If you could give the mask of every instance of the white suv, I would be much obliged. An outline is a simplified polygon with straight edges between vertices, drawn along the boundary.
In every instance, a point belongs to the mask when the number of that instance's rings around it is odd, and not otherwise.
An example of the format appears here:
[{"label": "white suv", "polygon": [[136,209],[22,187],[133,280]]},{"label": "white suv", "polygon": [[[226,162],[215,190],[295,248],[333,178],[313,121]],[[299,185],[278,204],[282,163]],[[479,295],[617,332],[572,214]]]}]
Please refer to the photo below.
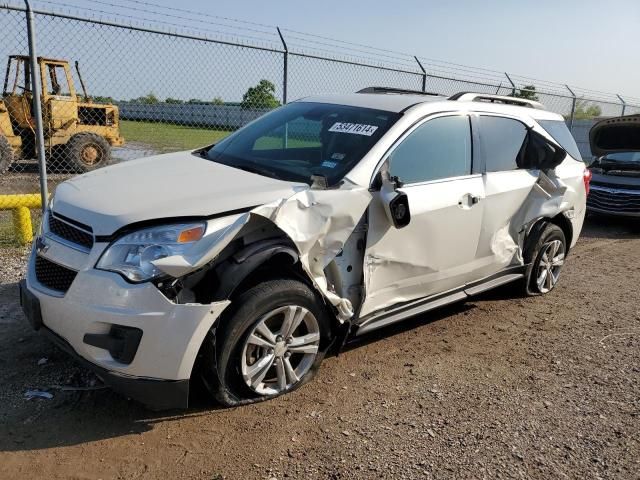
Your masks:
[{"label": "white suv", "polygon": [[313,375],[328,350],[336,351],[350,338],[512,281],[521,280],[525,294],[542,294],[554,289],[569,249],[576,243],[584,218],[588,174],[562,117],[534,102],[507,97],[465,93],[450,98],[375,87],[354,94],[311,97],[282,106],[207,148],[131,161],[79,176],[58,186],[33,249],[26,280],[21,283],[21,302],[31,324],[91,367],[108,385],[154,408],[187,406],[190,380],[202,379],[215,399],[227,406],[269,398],[296,389]]}]

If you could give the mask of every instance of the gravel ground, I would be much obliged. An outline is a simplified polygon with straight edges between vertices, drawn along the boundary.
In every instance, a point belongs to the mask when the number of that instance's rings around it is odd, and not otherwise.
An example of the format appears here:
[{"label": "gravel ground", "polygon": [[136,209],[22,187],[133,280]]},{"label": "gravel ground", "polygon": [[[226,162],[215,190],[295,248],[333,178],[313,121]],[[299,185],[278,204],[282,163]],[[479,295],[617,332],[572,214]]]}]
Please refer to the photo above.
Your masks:
[{"label": "gravel ground", "polygon": [[[518,299],[513,288],[506,287],[467,302],[419,317],[367,338],[324,363],[315,381],[290,395],[269,402],[235,409],[217,409],[204,399],[188,411],[154,413],[105,389],[92,391],[62,391],[56,386],[95,386],[96,380],[26,326],[19,309],[16,284],[25,263],[25,251],[0,251],[0,478],[190,478],[197,479],[294,478],[348,479],[353,478],[640,478],[640,268],[640,225],[591,218],[565,268],[560,285],[550,296]],[[23,393],[34,388],[48,389],[54,398],[26,400]]]}]

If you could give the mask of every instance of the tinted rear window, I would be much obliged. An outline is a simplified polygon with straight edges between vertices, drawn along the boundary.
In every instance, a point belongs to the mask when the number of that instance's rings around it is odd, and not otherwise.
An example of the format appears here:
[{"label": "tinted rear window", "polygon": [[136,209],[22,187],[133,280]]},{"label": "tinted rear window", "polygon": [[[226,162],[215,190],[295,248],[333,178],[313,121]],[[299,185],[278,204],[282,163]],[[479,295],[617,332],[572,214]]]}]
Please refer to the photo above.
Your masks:
[{"label": "tinted rear window", "polygon": [[564,121],[560,120],[542,120],[538,122],[570,156],[577,160],[582,161],[582,158],[574,138],[567,127]]},{"label": "tinted rear window", "polygon": [[509,171],[517,169],[517,157],[524,142],[527,132],[526,126],[522,123],[513,119],[501,117],[485,116],[480,116],[480,134],[486,166],[486,171],[490,172]]}]

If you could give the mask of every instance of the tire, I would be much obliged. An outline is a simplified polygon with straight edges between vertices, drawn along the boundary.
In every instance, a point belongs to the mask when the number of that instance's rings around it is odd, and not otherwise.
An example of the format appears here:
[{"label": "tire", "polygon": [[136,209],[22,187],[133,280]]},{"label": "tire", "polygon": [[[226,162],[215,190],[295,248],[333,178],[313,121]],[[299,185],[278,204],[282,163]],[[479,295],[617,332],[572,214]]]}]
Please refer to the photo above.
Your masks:
[{"label": "tire", "polygon": [[13,151],[8,141],[5,136],[0,134],[0,175],[5,173],[9,168],[13,162]]},{"label": "tire", "polygon": [[108,142],[102,137],[96,134],[90,133],[80,133],[73,136],[66,145],[65,153],[63,162],[67,164],[63,167],[71,168],[76,171],[81,173],[91,171],[105,166],[109,164],[111,159],[111,148]]},{"label": "tire", "polygon": [[530,243],[529,251],[525,255],[525,260],[529,265],[526,272],[524,293],[528,296],[534,296],[548,293],[554,289],[558,282],[568,249],[564,233],[560,227],[552,223],[546,223],[538,232],[535,237]]},{"label": "tire", "polygon": [[[225,406],[234,406],[269,399],[293,391],[312,379],[320,365],[331,339],[331,332],[329,319],[320,299],[306,284],[294,280],[282,279],[268,281],[249,289],[233,301],[230,311],[221,319],[220,324],[207,338],[201,352],[201,374],[205,385],[215,400]],[[282,332],[286,317],[299,320],[298,326],[289,331],[291,338]]]}]

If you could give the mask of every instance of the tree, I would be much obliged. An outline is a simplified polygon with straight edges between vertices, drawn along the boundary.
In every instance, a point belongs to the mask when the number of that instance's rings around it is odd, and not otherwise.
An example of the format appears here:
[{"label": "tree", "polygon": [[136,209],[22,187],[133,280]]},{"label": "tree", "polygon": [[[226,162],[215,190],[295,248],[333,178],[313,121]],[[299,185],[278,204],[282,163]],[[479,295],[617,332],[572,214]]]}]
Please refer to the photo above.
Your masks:
[{"label": "tree", "polygon": [[182,104],[185,102],[182,100],[169,97],[165,99],[165,103],[170,104]]},{"label": "tree", "polygon": [[145,96],[142,96],[131,100],[132,103],[149,104],[155,104],[159,103],[159,101],[156,95],[152,92],[151,92]]},{"label": "tree", "polygon": [[539,101],[538,97],[536,94],[536,87],[533,85],[526,85],[521,89],[517,90],[513,88],[512,94],[509,96],[535,101]]},{"label": "tree", "polygon": [[191,99],[190,99],[185,103],[190,104],[203,104],[208,103],[200,99],[193,98]]},{"label": "tree", "polygon": [[243,96],[241,104],[241,109],[272,108],[279,107],[280,103],[276,98],[275,95],[276,88],[274,84],[267,80],[263,79],[254,87],[250,87]]},{"label": "tree", "polygon": [[577,99],[575,104],[574,119],[579,120],[586,120],[598,117],[603,113],[600,106],[594,104],[590,104],[587,100],[581,99]]},{"label": "tree", "polygon": [[108,96],[93,96],[91,98],[93,102],[93,103],[102,104],[113,104],[116,102],[115,101],[112,97]]},{"label": "tree", "polygon": [[214,98],[213,99],[211,103],[213,105],[219,105],[217,106],[223,105],[225,104],[224,100],[219,96],[218,96]]}]

